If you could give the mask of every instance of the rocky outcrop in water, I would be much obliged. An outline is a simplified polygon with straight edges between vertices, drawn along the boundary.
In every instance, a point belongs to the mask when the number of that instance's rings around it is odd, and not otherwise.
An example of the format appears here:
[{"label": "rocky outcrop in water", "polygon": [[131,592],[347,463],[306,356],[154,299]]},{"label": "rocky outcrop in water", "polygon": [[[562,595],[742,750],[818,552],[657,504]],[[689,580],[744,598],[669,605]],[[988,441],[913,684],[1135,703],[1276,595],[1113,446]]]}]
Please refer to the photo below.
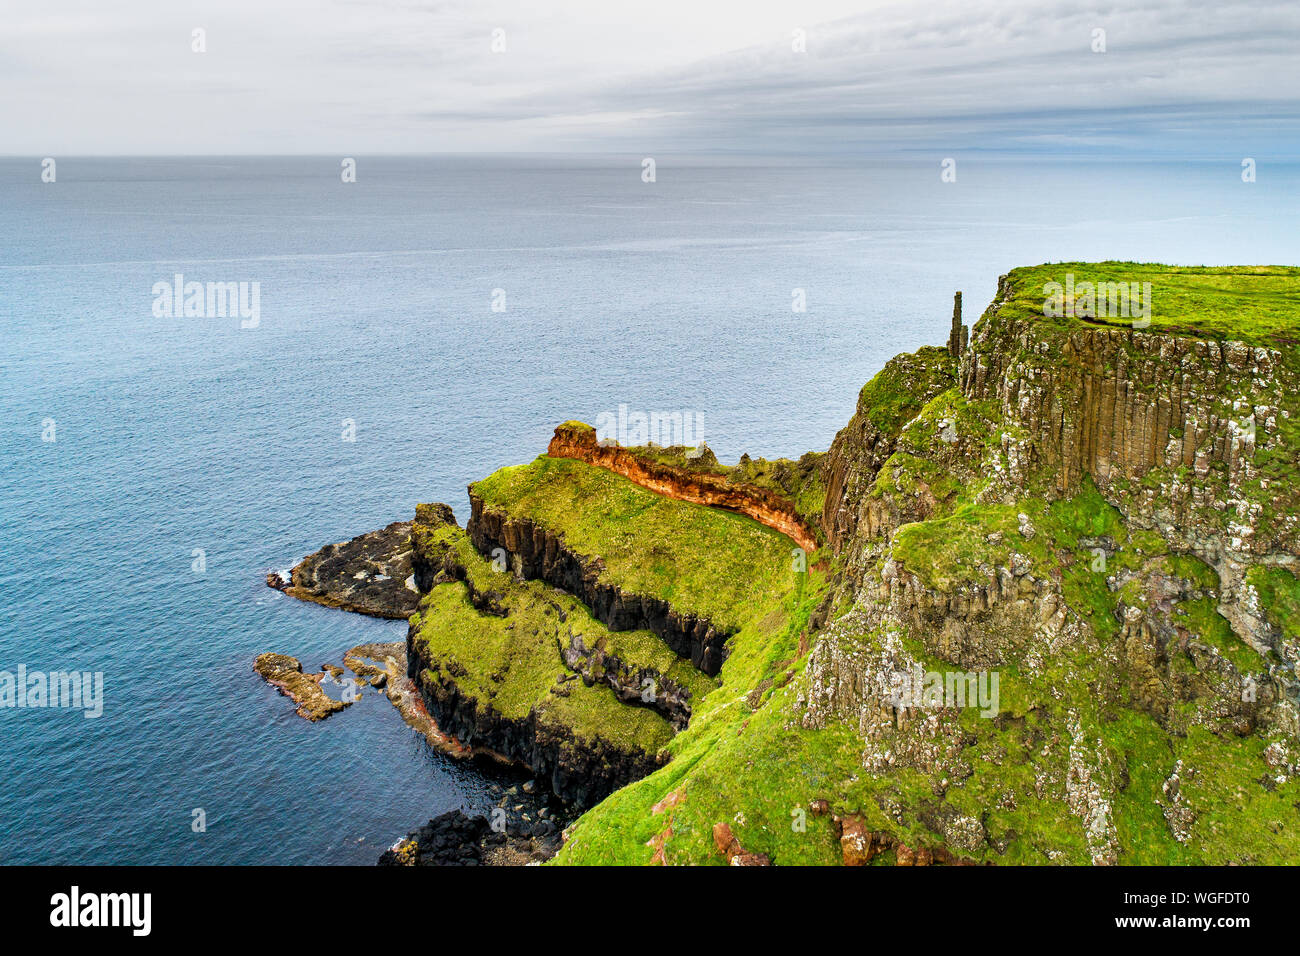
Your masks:
[{"label": "rocky outcrop in water", "polygon": [[454,810],[433,819],[394,844],[378,859],[379,866],[515,866],[538,865],[553,857],[561,845],[566,813],[543,798],[521,793],[512,786],[489,816]]},{"label": "rocky outcrop in water", "polygon": [[[342,699],[332,699],[321,688],[322,681],[327,677],[328,671],[317,674],[303,674],[301,662],[291,656],[274,653],[263,653],[255,660],[254,669],[266,682],[277,688],[297,705],[297,714],[307,720],[314,722],[322,720],[344,709],[356,700],[355,695]],[[331,679],[337,679],[337,675],[331,675]]]},{"label": "rocky outcrop in water", "polygon": [[387,697],[408,725],[421,734],[432,748],[449,756],[460,759],[478,756],[496,759],[492,752],[478,753],[442,730],[427,709],[416,683],[408,676],[407,647],[403,641],[362,645],[351,649],[344,655],[344,665],[372,686],[383,689]]},{"label": "rocky outcrop in water", "polygon": [[406,619],[416,608],[419,596],[412,566],[410,539],[412,522],[399,520],[382,529],[357,536],[347,541],[328,545],[305,558],[288,573],[273,571],[266,576],[268,585],[296,598],[372,616],[394,619]]}]

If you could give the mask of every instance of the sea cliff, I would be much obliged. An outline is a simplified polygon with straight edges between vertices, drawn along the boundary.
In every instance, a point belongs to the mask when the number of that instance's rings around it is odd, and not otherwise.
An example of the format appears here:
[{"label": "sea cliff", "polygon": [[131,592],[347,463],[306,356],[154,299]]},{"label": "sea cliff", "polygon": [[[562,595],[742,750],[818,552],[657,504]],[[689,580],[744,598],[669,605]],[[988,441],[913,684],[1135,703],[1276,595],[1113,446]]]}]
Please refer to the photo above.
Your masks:
[{"label": "sea cliff", "polygon": [[[1292,863],[1300,861],[1300,742],[1300,582],[1300,350],[1300,270],[1272,267],[1197,269],[1126,263],[1068,263],[1013,270],[973,329],[956,320],[947,345],[893,358],[861,391],[854,415],[825,453],[723,466],[707,448],[617,447],[576,421],[560,425],[545,455],[471,484],[468,527],[459,529],[445,506],[420,505],[404,544],[418,601],[407,636],[410,676],[442,732],[525,768],[582,815],[568,831],[555,863],[916,864],[961,863]],[[1134,318],[1090,308],[1051,310],[1043,298],[1050,285],[1151,288],[1147,311]]]}]

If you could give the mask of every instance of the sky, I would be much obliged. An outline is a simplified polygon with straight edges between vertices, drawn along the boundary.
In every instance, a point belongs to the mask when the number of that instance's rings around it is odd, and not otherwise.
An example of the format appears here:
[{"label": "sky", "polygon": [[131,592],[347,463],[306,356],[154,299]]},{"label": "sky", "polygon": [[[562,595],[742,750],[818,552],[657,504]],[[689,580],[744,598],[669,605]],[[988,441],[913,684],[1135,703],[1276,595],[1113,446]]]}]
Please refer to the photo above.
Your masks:
[{"label": "sky", "polygon": [[1148,0],[1092,5],[1051,0],[887,0],[640,0],[38,0],[0,0],[0,154],[9,155],[537,152],[909,154],[922,151],[1295,160],[1300,157],[1300,3],[1295,0]]}]

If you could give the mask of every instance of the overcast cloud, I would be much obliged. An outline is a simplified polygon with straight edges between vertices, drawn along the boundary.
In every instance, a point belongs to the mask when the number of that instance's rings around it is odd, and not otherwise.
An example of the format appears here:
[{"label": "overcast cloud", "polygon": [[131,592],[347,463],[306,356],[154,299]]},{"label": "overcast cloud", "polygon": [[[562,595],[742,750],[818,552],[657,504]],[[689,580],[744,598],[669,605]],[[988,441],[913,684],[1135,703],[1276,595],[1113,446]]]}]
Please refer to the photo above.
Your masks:
[{"label": "overcast cloud", "polygon": [[[734,0],[525,2],[521,0],[177,0],[2,2],[0,21],[0,154],[240,153],[365,153],[469,151],[789,152],[1010,151],[1287,158],[1300,157],[1300,6],[1293,0],[1146,0],[1093,7],[1049,0],[932,0],[924,3]],[[193,29],[206,30],[206,53],[191,52]],[[504,30],[505,52],[492,52],[493,30]],[[806,33],[806,53],[792,49],[796,29]],[[1093,52],[1096,30],[1105,30],[1105,53]]]}]

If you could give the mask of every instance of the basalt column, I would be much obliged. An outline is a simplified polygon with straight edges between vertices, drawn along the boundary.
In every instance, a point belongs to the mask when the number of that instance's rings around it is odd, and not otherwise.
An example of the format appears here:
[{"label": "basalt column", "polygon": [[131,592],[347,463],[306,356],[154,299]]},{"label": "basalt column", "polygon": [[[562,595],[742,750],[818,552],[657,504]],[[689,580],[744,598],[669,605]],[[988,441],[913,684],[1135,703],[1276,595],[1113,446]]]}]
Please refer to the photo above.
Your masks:
[{"label": "basalt column", "polygon": [[958,290],[954,295],[954,303],[951,329],[947,347],[950,354],[956,359],[960,359],[968,342],[969,331],[962,321],[962,293]]}]

